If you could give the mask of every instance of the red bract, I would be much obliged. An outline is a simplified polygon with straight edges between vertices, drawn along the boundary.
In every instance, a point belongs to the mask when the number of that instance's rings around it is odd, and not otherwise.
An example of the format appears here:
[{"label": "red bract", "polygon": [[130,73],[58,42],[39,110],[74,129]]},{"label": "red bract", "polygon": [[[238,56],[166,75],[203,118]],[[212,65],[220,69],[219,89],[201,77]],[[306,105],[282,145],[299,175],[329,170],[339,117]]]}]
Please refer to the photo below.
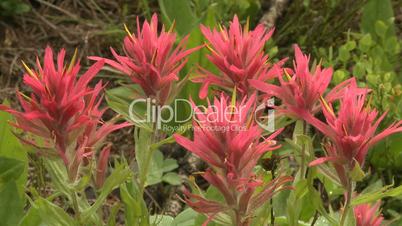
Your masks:
[{"label": "red bract", "polygon": [[[41,148],[31,141],[24,139],[23,141],[34,145],[42,150],[55,149],[64,162],[70,173],[71,179],[75,178],[79,166],[84,158],[92,154],[94,148],[102,143],[103,138],[112,131],[129,125],[125,123],[119,125],[115,125],[111,122],[103,123],[101,117],[105,109],[98,110],[101,100],[99,94],[103,87],[101,81],[93,88],[88,87],[88,84],[103,66],[104,62],[100,61],[91,66],[80,78],[76,78],[80,69],[80,64],[75,62],[75,55],[69,66],[64,65],[65,49],[61,50],[57,58],[57,67],[55,67],[53,59],[53,50],[48,46],[45,51],[44,63],[42,67],[37,58],[37,71],[30,69],[24,64],[27,72],[24,76],[24,83],[32,89],[30,97],[18,92],[17,96],[23,109],[22,113],[6,106],[0,106],[0,110],[4,110],[14,115],[16,120],[12,125],[34,135],[44,138],[49,147],[45,148]],[[53,155],[52,152],[41,153]]]},{"label": "red bract", "polygon": [[[270,95],[278,97],[282,101],[282,105],[278,107],[279,113],[285,114],[292,117],[299,118],[302,112],[308,112],[313,114],[317,113],[320,109],[319,101],[321,96],[323,96],[332,78],[332,68],[327,68],[321,69],[320,65],[315,68],[314,72],[310,72],[309,65],[309,56],[304,55],[301,51],[299,47],[295,44],[295,55],[294,68],[293,70],[289,69],[282,70],[278,67],[274,67],[273,70],[279,81],[279,85],[268,84],[258,80],[250,80],[250,84],[257,89]],[[341,83],[334,88],[327,94],[325,99],[329,102],[331,102],[341,97],[343,88],[354,82],[354,79],[350,79]]]},{"label": "red bract", "polygon": [[146,20],[141,29],[138,17],[137,18],[137,34],[132,34],[127,30],[128,34],[125,38],[123,47],[126,56],[120,56],[111,48],[112,53],[115,57],[116,61],[99,57],[90,57],[90,59],[96,60],[100,60],[104,59],[106,63],[130,77],[133,83],[138,84],[142,89],[146,97],[156,98],[159,104],[163,104],[168,98],[173,86],[173,82],[179,79],[178,75],[180,71],[186,64],[188,55],[200,48],[200,47],[186,50],[185,47],[188,36],[183,38],[176,48],[173,47],[176,40],[176,34],[170,30],[166,32],[163,26],[158,36],[158,20],[156,14],[154,14],[149,24]]},{"label": "red bract", "polygon": [[[257,162],[264,153],[271,151],[279,147],[272,139],[283,130],[279,130],[267,138],[265,138],[261,141],[262,130],[254,122],[251,116],[256,96],[252,96],[247,102],[245,98],[239,103],[234,106],[230,105],[230,101],[222,94],[220,100],[215,98],[213,105],[210,104],[204,113],[200,108],[194,106],[194,112],[196,116],[193,123],[194,129],[194,142],[180,135],[175,135],[176,142],[198,156],[203,160],[208,163],[211,168],[202,175],[210,184],[218,189],[224,197],[226,204],[219,204],[213,201],[207,200],[199,196],[187,194],[189,198],[187,201],[194,209],[211,217],[226,210],[232,210],[233,221],[239,223],[236,225],[248,225],[251,220],[253,211],[272,196],[275,192],[287,188],[284,184],[292,179],[289,177],[282,177],[265,185],[253,172]],[[256,193],[255,188],[261,186],[264,188],[262,192]]]},{"label": "red bract", "polygon": [[377,119],[378,113],[375,109],[371,110],[369,106],[365,106],[367,91],[362,93],[358,90],[360,90],[354,83],[345,89],[343,98],[340,101],[340,106],[337,115],[334,112],[332,106],[324,101],[322,102],[324,115],[326,119],[326,124],[308,114],[303,115],[304,119],[326,135],[331,140],[325,146],[327,156],[316,160],[310,163],[310,165],[316,165],[328,161],[333,162],[341,179],[344,180],[348,171],[354,168],[355,161],[363,166],[365,158],[370,147],[371,147],[386,137],[397,132],[402,132],[402,120],[394,123],[380,133],[376,134],[376,130],[386,114],[386,112]]},{"label": "red bract", "polygon": [[[199,94],[200,98],[205,98],[208,93],[208,88],[211,84],[216,85],[222,88],[232,90],[236,86],[237,92],[241,97],[252,94],[253,90],[248,83],[248,79],[255,79],[266,80],[273,76],[273,71],[267,61],[268,57],[263,50],[265,44],[272,35],[273,30],[266,32],[265,27],[261,24],[251,31],[248,30],[248,23],[243,30],[236,15],[230,25],[229,30],[221,27],[220,31],[215,29],[211,30],[205,26],[201,26],[201,30],[203,34],[209,42],[211,46],[207,45],[211,52],[207,57],[218,69],[221,75],[216,75],[206,69],[200,68],[200,77],[193,79],[194,82],[203,83]],[[282,65],[281,61],[277,66]]]},{"label": "red bract", "polygon": [[383,217],[378,213],[381,202],[379,200],[375,205],[365,204],[359,205],[355,207],[354,208],[354,214],[356,221],[356,226],[380,226],[383,220]]}]

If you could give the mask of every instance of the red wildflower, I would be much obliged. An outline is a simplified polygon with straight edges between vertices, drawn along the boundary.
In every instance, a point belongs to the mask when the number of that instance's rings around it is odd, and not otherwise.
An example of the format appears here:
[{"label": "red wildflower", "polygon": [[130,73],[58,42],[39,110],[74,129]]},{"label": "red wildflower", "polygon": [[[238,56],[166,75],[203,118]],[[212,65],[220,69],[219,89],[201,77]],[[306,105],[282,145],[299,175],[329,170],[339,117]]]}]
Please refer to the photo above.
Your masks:
[{"label": "red wildflower", "polygon": [[[127,123],[116,125],[110,122],[106,123],[102,123],[101,117],[105,109],[101,110],[98,109],[101,102],[99,94],[103,87],[101,81],[93,88],[89,88],[88,84],[104,65],[103,61],[99,61],[92,66],[79,78],[76,78],[80,69],[80,64],[75,62],[75,54],[68,68],[64,65],[65,49],[61,50],[57,58],[57,67],[55,67],[53,59],[53,50],[48,46],[45,51],[44,63],[43,68],[37,58],[37,71],[30,69],[24,64],[27,72],[24,76],[24,83],[32,89],[30,97],[18,92],[17,96],[23,109],[22,113],[6,106],[0,106],[0,110],[4,110],[14,115],[16,122],[11,124],[31,134],[44,138],[49,147],[41,150],[55,149],[64,162],[70,173],[71,179],[75,178],[78,168],[84,157],[91,155],[96,145],[100,145],[104,137],[111,132],[128,125]],[[23,141],[33,145],[39,148],[35,143],[24,139]],[[45,154],[53,154],[49,152]]]},{"label": "red wildflower", "polygon": [[96,185],[97,188],[101,188],[103,186],[105,179],[107,171],[107,166],[110,153],[111,145],[107,145],[100,153],[97,168],[96,177],[95,181]]},{"label": "red wildflower", "polygon": [[[332,77],[332,68],[327,68],[321,69],[321,67],[317,66],[314,72],[310,72],[309,65],[309,56],[304,55],[301,51],[299,47],[295,44],[295,53],[294,70],[288,69],[282,70],[278,67],[273,68],[274,72],[279,80],[280,85],[268,84],[260,80],[250,80],[250,84],[257,89],[270,95],[278,97],[282,102],[282,106],[278,107],[279,112],[296,118],[300,118],[300,112],[308,112],[313,114],[318,112],[320,108],[319,100],[326,90],[327,89]],[[355,81],[354,79],[350,79],[341,83],[330,91],[326,96],[326,101],[331,102],[340,98],[343,94],[342,89]]]},{"label": "red wildflower", "polygon": [[386,112],[377,119],[378,113],[375,109],[371,110],[369,106],[365,106],[366,92],[361,93],[361,89],[357,88],[356,84],[352,83],[349,87],[345,88],[343,97],[340,101],[340,106],[337,116],[331,105],[322,100],[323,112],[326,119],[326,124],[308,114],[302,116],[306,121],[314,126],[329,138],[330,142],[325,145],[327,156],[316,160],[310,163],[310,166],[317,165],[327,161],[333,162],[341,179],[345,179],[345,173],[353,168],[356,161],[362,166],[369,149],[381,140],[390,135],[398,132],[402,132],[402,120],[394,123],[380,133],[376,134],[376,130],[386,114]]},{"label": "red wildflower", "polygon": [[[261,142],[262,130],[254,122],[250,116],[252,112],[255,99],[254,94],[247,102],[245,98],[239,103],[234,106],[230,106],[230,101],[222,94],[220,100],[215,98],[213,106],[210,103],[205,112],[194,106],[194,112],[196,116],[193,123],[194,129],[194,142],[180,135],[175,135],[176,141],[185,148],[198,156],[209,164],[211,168],[206,171],[203,176],[210,184],[218,189],[225,199],[226,203],[219,206],[215,202],[211,202],[195,195],[188,195],[188,204],[196,210],[208,206],[211,211],[207,212],[205,208],[202,213],[212,217],[219,212],[226,210],[233,210],[232,215],[236,217],[237,225],[247,225],[254,210],[271,197],[277,191],[287,188],[284,184],[292,179],[289,177],[281,177],[267,185],[254,175],[253,171],[259,159],[265,152],[274,150],[279,147],[272,139],[283,130],[279,130]],[[256,193],[255,188],[261,186],[264,188],[262,192]]]},{"label": "red wildflower", "polygon": [[380,226],[383,220],[383,217],[378,213],[381,202],[379,200],[375,205],[365,204],[359,205],[355,207],[354,208],[354,214],[356,221],[356,226]]},{"label": "red wildflower", "polygon": [[176,40],[176,34],[170,30],[166,32],[163,26],[158,36],[158,22],[157,15],[153,14],[150,24],[145,20],[141,30],[138,16],[137,19],[137,34],[131,34],[126,27],[128,34],[124,40],[123,48],[126,56],[120,56],[111,48],[112,53],[115,57],[116,61],[99,57],[90,57],[90,59],[97,60],[105,60],[106,63],[130,77],[133,83],[138,84],[142,89],[146,97],[156,98],[157,102],[162,104],[167,100],[172,89],[173,82],[179,79],[178,75],[180,71],[186,64],[188,55],[201,47],[186,50],[185,47],[188,37],[183,38],[176,48],[173,47]]},{"label": "red wildflower", "polygon": [[[211,52],[207,57],[218,69],[222,75],[216,75],[206,69],[200,68],[200,77],[193,79],[193,82],[202,83],[202,87],[199,94],[200,98],[205,98],[208,93],[208,87],[212,84],[232,91],[235,86],[237,88],[237,92],[242,97],[252,94],[252,90],[248,83],[248,79],[259,79],[264,81],[273,76],[273,71],[268,63],[268,57],[263,50],[265,44],[269,39],[273,33],[273,29],[266,33],[265,27],[261,24],[251,31],[248,30],[248,23],[243,31],[236,15],[230,25],[229,30],[221,27],[220,32],[215,29],[211,30],[201,24],[201,30],[206,39],[208,40],[211,46],[207,45]],[[278,66],[283,65],[283,60],[276,65]]]}]

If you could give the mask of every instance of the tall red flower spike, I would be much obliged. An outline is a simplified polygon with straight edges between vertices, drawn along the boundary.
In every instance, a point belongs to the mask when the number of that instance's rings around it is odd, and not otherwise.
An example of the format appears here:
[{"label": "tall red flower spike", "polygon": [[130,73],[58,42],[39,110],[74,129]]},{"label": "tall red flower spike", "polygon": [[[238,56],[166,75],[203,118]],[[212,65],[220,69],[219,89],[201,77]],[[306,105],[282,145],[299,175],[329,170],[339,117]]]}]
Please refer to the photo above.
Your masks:
[{"label": "tall red flower spike", "polygon": [[[30,98],[18,91],[17,96],[24,111],[18,111],[6,106],[0,106],[0,110],[6,111],[14,115],[17,123],[10,123],[14,126],[34,135],[44,138],[49,147],[45,148],[41,148],[33,142],[25,139],[22,141],[36,146],[42,151],[52,149],[57,150],[57,154],[64,162],[70,173],[71,179],[74,179],[83,158],[90,156],[95,148],[101,144],[106,135],[118,129],[129,125],[126,123],[115,125],[111,122],[103,123],[101,117],[106,109],[99,110],[99,106],[102,99],[99,94],[103,87],[101,82],[97,83],[93,89],[87,85],[103,66],[104,62],[100,61],[91,66],[80,78],[77,78],[80,66],[79,62],[75,63],[75,54],[69,66],[64,65],[65,51],[63,48],[59,53],[57,59],[57,66],[54,65],[52,48],[47,47],[45,51],[44,63],[42,67],[37,57],[37,71],[30,69],[24,64],[26,71],[23,78],[24,84],[33,89]],[[45,153],[41,153],[53,155],[52,151]]]},{"label": "tall red flower spike", "polygon": [[[283,130],[279,130],[261,142],[262,129],[257,126],[251,116],[255,100],[254,94],[247,102],[247,97],[233,107],[227,97],[222,94],[219,101],[216,97],[212,106],[209,102],[209,106],[204,113],[200,108],[194,106],[194,112],[196,116],[193,123],[194,129],[194,141],[177,134],[175,136],[177,143],[196,155],[209,164],[210,168],[202,175],[210,184],[218,189],[225,199],[225,204],[215,202],[194,194],[187,193],[187,204],[197,211],[206,214],[210,219],[220,212],[229,212],[233,218],[233,222],[238,223],[235,225],[249,225],[253,215],[253,211],[273,196],[276,192],[288,188],[285,184],[293,179],[290,177],[280,177],[265,185],[253,172],[257,162],[264,153],[271,151],[279,147],[273,139]],[[256,192],[256,187],[261,187],[264,189],[260,192]]]},{"label": "tall red flower spike", "polygon": [[[273,33],[273,29],[267,32],[264,26],[260,24],[253,30],[249,32],[248,23],[243,30],[236,15],[230,25],[229,29],[220,27],[220,31],[215,29],[211,30],[201,24],[201,31],[210,44],[206,46],[212,52],[206,57],[219,69],[220,75],[216,75],[201,67],[199,71],[200,76],[191,80],[197,83],[203,83],[199,95],[202,99],[206,97],[208,93],[208,86],[215,85],[221,88],[231,90],[236,87],[238,94],[242,97],[252,94],[254,90],[248,83],[248,79],[258,79],[264,81],[274,77],[274,71],[268,62],[268,57],[263,50],[265,44],[269,39]],[[284,61],[281,61],[275,66],[278,67],[282,65]]]},{"label": "tall red flower spike", "polygon": [[189,36],[184,37],[180,42],[177,47],[173,47],[176,40],[176,35],[172,30],[166,31],[163,26],[158,35],[158,22],[157,15],[154,14],[150,22],[145,21],[141,30],[139,20],[137,16],[137,33],[133,34],[126,29],[129,34],[125,37],[123,45],[125,56],[118,55],[113,48],[110,49],[116,60],[105,59],[100,57],[88,57],[94,60],[105,60],[106,63],[128,76],[132,82],[139,85],[142,89],[146,97],[155,98],[161,105],[165,103],[169,96],[173,88],[173,82],[179,80],[178,74],[185,65],[187,61],[187,57],[193,52],[199,49],[200,47],[185,50],[185,47]]},{"label": "tall red flower spike", "polygon": [[375,205],[366,204],[362,204],[355,207],[354,208],[354,214],[356,222],[356,226],[380,226],[383,220],[383,218],[379,213],[378,214],[381,203],[379,200]]},{"label": "tall red flower spike", "polygon": [[317,159],[309,164],[312,166],[329,161],[333,162],[342,182],[345,183],[347,171],[352,170],[356,162],[362,166],[369,149],[381,140],[390,135],[395,133],[402,132],[402,120],[394,123],[380,133],[376,134],[377,129],[387,112],[383,113],[377,120],[378,112],[374,109],[370,109],[365,103],[367,92],[360,93],[358,86],[354,83],[345,89],[343,97],[340,101],[340,107],[337,116],[331,105],[322,100],[323,112],[326,119],[326,124],[319,120],[308,114],[303,115],[304,119],[315,127],[328,137],[330,141],[325,146],[327,156]]},{"label": "tall red flower spike", "polygon": [[[305,112],[316,114],[320,109],[320,97],[323,96],[332,78],[332,68],[327,68],[321,69],[321,67],[317,66],[314,72],[310,72],[309,65],[309,61],[310,57],[302,53],[299,47],[295,44],[295,55],[294,68],[293,70],[289,69],[282,70],[278,67],[272,68],[279,81],[279,85],[268,84],[259,80],[250,80],[250,84],[257,89],[268,94],[268,95],[277,97],[282,101],[282,105],[276,108],[281,114],[285,114],[291,117],[300,118],[300,113]],[[325,98],[327,102],[331,102],[342,97],[343,93],[343,88],[356,81],[352,78],[341,83],[334,88],[327,94]],[[362,90],[357,91],[362,92]]]}]

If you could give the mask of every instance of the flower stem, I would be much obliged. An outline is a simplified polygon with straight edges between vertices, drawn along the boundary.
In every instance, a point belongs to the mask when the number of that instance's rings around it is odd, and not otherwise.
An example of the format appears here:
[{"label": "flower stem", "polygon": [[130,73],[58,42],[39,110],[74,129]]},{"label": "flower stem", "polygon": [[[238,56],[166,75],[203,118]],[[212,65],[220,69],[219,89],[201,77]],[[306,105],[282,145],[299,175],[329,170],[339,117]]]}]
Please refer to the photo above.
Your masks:
[{"label": "flower stem", "polygon": [[347,218],[350,207],[351,202],[351,198],[353,190],[352,182],[350,179],[349,182],[347,186],[347,188],[345,200],[344,209],[341,217],[340,226],[344,226]]},{"label": "flower stem", "polygon": [[77,193],[74,191],[73,191],[71,196],[72,196],[73,207],[75,216],[79,223],[80,226],[82,222],[81,221],[81,217],[79,208],[78,199]]}]

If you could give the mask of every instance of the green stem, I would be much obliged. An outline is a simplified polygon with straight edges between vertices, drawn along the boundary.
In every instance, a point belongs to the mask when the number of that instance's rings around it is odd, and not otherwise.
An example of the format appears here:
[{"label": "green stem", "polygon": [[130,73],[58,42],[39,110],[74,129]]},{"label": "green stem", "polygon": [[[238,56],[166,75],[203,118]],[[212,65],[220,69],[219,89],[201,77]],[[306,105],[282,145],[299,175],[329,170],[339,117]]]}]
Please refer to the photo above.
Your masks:
[{"label": "green stem", "polygon": [[151,162],[155,149],[150,146],[153,144],[157,143],[159,140],[159,133],[157,125],[158,120],[159,120],[157,116],[158,116],[159,112],[156,112],[156,122],[154,122],[153,127],[153,131],[154,131],[151,138],[151,145],[150,144],[148,150],[146,150],[145,160],[143,169],[140,176],[140,190],[141,194],[144,194],[145,187],[147,179],[148,172]]},{"label": "green stem", "polygon": [[345,223],[348,215],[349,209],[350,211],[351,198],[353,190],[353,187],[352,182],[350,179],[347,188],[346,194],[346,198],[344,206],[344,209],[341,217],[340,226],[345,226]]},{"label": "green stem", "polygon": [[82,225],[81,216],[79,208],[78,199],[77,193],[74,191],[73,191],[71,196],[72,196],[73,207],[74,209],[75,216],[79,223],[79,225]]}]

